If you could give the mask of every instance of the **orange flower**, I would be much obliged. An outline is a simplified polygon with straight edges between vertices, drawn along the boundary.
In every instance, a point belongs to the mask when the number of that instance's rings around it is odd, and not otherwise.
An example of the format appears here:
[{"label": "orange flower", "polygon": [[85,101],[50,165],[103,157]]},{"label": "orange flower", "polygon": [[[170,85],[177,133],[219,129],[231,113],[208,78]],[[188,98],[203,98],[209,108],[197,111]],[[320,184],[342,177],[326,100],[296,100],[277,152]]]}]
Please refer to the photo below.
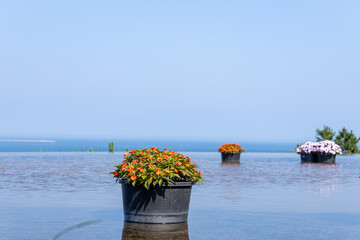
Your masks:
[{"label": "orange flower", "polygon": [[199,173],[202,177],[204,175],[199,171]]},{"label": "orange flower", "polygon": [[190,167],[190,165],[189,164],[185,164],[186,167]]},{"label": "orange flower", "polygon": [[132,175],[131,178],[131,180],[135,181],[137,178],[135,175]]},{"label": "orange flower", "polygon": [[164,151],[168,151],[170,149],[166,148],[165,147]]},{"label": "orange flower", "polygon": [[192,163],[195,165],[196,165],[196,162]]},{"label": "orange flower", "polygon": [[125,153],[124,156],[124,158],[127,158],[129,155],[129,153]]},{"label": "orange flower", "polygon": [[143,172],[144,172],[144,169],[142,168],[138,171]]},{"label": "orange flower", "polygon": [[157,158],[158,161],[160,161],[164,158]]},{"label": "orange flower", "polygon": [[118,176],[118,172],[114,172],[113,174],[114,176]]},{"label": "orange flower", "polygon": [[190,162],[190,157],[187,156],[188,162]]},{"label": "orange flower", "polygon": [[170,170],[165,170],[165,173],[169,174],[170,172]]},{"label": "orange flower", "polygon": [[153,165],[154,164],[149,164],[149,167],[152,167]]},{"label": "orange flower", "polygon": [[131,150],[133,151],[129,151],[129,153],[134,153],[138,150]]},{"label": "orange flower", "polygon": [[126,167],[124,168],[122,168],[122,172],[126,171]]},{"label": "orange flower", "polygon": [[162,171],[157,171],[156,173],[157,175],[161,175],[162,173]]},{"label": "orange flower", "polygon": [[178,173],[178,169],[175,168],[174,171],[176,173]]},{"label": "orange flower", "polygon": [[180,162],[176,162],[176,164],[180,166],[181,165],[183,164]]}]

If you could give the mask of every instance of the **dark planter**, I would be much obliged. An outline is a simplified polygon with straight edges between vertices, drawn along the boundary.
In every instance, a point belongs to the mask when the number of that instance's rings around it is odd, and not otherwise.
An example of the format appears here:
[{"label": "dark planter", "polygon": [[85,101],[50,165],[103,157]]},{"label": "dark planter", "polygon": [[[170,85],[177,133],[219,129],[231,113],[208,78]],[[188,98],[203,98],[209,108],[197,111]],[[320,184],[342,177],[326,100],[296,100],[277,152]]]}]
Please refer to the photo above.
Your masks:
[{"label": "dark planter", "polygon": [[174,239],[185,240],[189,240],[188,227],[188,223],[170,224],[149,224],[135,223],[125,222],[122,233],[122,240],[148,239],[165,240]]},{"label": "dark planter", "polygon": [[331,155],[321,154],[317,154],[318,163],[331,164],[335,164],[336,155]]},{"label": "dark planter", "polygon": [[221,152],[222,161],[225,162],[239,162],[240,160],[240,154],[241,154],[240,152],[236,153],[227,153]]},{"label": "dark planter", "polygon": [[185,182],[171,183],[170,185],[158,187],[150,187],[149,191],[143,185],[138,185],[134,186],[123,181],[121,181],[122,185],[123,206],[124,214],[124,221],[130,222],[160,224],[173,223],[180,223],[187,222],[189,207],[192,186],[192,182]]},{"label": "dark planter", "polygon": [[318,155],[314,154],[301,153],[300,155],[301,159],[301,163],[317,163],[318,161],[317,156]]}]

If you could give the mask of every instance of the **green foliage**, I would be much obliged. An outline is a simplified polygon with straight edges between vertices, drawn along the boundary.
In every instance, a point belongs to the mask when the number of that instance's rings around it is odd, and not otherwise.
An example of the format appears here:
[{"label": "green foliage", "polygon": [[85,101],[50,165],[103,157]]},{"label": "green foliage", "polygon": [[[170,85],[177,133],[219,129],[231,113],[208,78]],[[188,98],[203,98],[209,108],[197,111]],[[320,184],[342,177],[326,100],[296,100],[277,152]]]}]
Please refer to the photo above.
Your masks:
[{"label": "green foliage", "polygon": [[296,148],[292,151],[295,152],[296,152],[297,148],[301,146],[302,144],[297,143],[296,146]]},{"label": "green foliage", "polygon": [[316,140],[318,141],[329,140],[333,140],[334,136],[335,136],[335,132],[329,127],[324,125],[324,128],[322,130],[318,129],[316,129]]},{"label": "green foliage", "polygon": [[342,148],[345,153],[353,154],[354,153],[360,153],[359,148],[358,150],[357,144],[360,140],[360,138],[357,138],[351,129],[350,133],[344,126],[339,132],[335,139],[335,142]]},{"label": "green foliage", "polygon": [[191,182],[195,183],[198,182],[202,183],[203,177],[202,179],[203,174],[197,170],[198,167],[195,162],[191,162],[190,158],[174,151],[169,151],[167,148],[162,151],[154,147],[150,149],[133,150],[124,154],[124,159],[122,163],[115,166],[116,168],[114,172],[110,172],[115,176],[117,182],[123,180],[133,185],[139,184],[145,186],[145,188],[149,189],[151,185],[156,186],[161,186],[163,183],[168,184],[172,182]]},{"label": "green foliage", "polygon": [[129,152],[129,149],[127,148],[124,150],[127,152]]},{"label": "green foliage", "polygon": [[240,152],[241,153],[247,150],[245,149],[243,149],[239,144],[233,143],[224,143],[226,144],[222,144],[218,149],[219,152],[226,153],[236,153]]},{"label": "green foliage", "polygon": [[94,150],[90,147],[87,151],[88,152],[92,152]]},{"label": "green foliage", "polygon": [[108,144],[109,148],[109,152],[112,153],[114,152],[114,142],[109,142]]}]

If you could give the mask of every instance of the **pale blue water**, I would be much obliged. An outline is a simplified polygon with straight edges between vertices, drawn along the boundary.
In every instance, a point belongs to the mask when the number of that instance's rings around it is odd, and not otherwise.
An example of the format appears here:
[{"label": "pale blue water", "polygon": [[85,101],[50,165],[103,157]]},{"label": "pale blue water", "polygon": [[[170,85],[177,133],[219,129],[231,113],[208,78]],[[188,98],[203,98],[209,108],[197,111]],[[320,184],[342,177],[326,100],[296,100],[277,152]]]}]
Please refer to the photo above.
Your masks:
[{"label": "pale blue water", "polygon": [[[150,148],[155,146],[160,149],[169,148],[176,151],[197,152],[216,152],[219,146],[225,142],[208,141],[210,142],[202,141],[171,141],[149,140],[127,140],[105,139],[52,139],[57,141],[55,142],[0,142],[0,152],[63,152],[86,151],[90,148],[97,151],[108,151],[108,144],[110,141],[114,141],[115,151],[125,151],[126,148],[133,149],[137,149],[146,147]],[[277,143],[255,142],[245,142],[240,144],[249,152],[293,152],[296,146],[296,143]]]},{"label": "pale blue water", "polygon": [[[190,156],[200,166],[205,178],[204,186],[194,185],[192,194],[187,228],[181,233],[184,239],[274,239],[278,240],[299,239],[360,239],[360,177],[360,155],[338,156],[336,165],[301,164],[299,156],[293,153],[246,153],[241,155],[241,165],[221,164],[220,153],[202,152],[184,153]],[[115,183],[108,172],[112,171],[114,165],[120,161],[123,153],[0,153],[0,240],[50,239],[67,227],[86,221],[101,220],[101,222],[67,232],[60,239],[129,239],[123,221],[121,190],[120,185]],[[154,231],[151,239],[162,239],[161,232]],[[170,239],[176,233],[166,233],[166,239]]]}]

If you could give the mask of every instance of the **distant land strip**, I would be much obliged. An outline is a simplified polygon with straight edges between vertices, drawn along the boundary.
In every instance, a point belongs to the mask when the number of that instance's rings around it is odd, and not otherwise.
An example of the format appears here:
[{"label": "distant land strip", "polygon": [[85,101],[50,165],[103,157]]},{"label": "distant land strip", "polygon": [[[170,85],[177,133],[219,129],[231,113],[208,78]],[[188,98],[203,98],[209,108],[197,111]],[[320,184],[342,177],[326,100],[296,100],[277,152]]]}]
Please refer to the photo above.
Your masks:
[{"label": "distant land strip", "polygon": [[0,138],[0,142],[42,142],[46,143],[51,142],[57,142],[54,140],[1,140]]}]

